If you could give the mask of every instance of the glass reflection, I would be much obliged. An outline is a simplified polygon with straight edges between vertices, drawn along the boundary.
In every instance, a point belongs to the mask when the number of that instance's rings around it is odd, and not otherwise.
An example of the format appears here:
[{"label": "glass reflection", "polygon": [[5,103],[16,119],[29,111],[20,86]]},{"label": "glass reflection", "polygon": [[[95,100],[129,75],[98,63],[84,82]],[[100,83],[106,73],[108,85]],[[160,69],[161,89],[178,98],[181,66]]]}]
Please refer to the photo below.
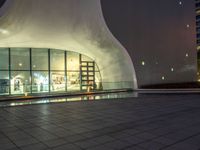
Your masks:
[{"label": "glass reflection", "polygon": [[51,72],[51,91],[65,91],[65,80],[66,82],[65,73],[64,72]]},{"label": "glass reflection", "polygon": [[[101,79],[100,73],[97,67],[92,59],[84,55],[74,52],[61,50],[42,48],[0,48],[0,95],[13,94],[38,93],[49,92],[70,91],[74,91],[87,90],[91,85],[95,85],[92,90],[98,89],[98,83],[101,83]],[[82,80],[82,85],[80,84]]]},{"label": "glass reflection", "polygon": [[48,70],[48,49],[32,49],[32,70]]},{"label": "glass reflection", "polygon": [[9,92],[9,75],[8,71],[0,71],[0,95],[8,94]]},{"label": "glass reflection", "polygon": [[30,70],[30,49],[20,48],[12,48],[11,51],[11,70]]},{"label": "glass reflection", "polygon": [[0,69],[3,70],[8,70],[9,68],[9,53],[8,49],[4,48],[6,49],[2,49],[1,47],[0,52]]},{"label": "glass reflection", "polygon": [[60,50],[51,50],[51,55],[50,53],[51,59],[50,57],[51,61],[50,59],[51,70],[63,70],[64,71],[65,70],[65,66],[64,59],[65,61],[64,56],[64,51]]},{"label": "glass reflection", "polygon": [[80,72],[67,72],[67,87],[68,91],[71,91],[80,90]]},{"label": "glass reflection", "polygon": [[26,71],[11,71],[11,94],[23,94],[27,92],[30,92],[30,72]]},{"label": "glass reflection", "polygon": [[80,69],[79,54],[74,52],[67,52],[67,70],[70,71],[79,71]]},{"label": "glass reflection", "polygon": [[[0,107],[5,107],[12,106],[10,107],[17,106],[27,105],[40,104],[57,103],[61,103],[70,102],[79,101],[96,100],[117,100],[123,98],[134,97],[138,97],[138,93],[136,92],[121,92],[119,93],[100,94],[90,94],[82,96],[69,97],[63,98],[50,98],[46,99],[30,100],[21,100],[13,102],[11,101],[6,102],[2,102],[0,103]],[[125,98],[124,100],[126,100]]]},{"label": "glass reflection", "polygon": [[49,90],[49,86],[48,82],[49,82],[48,76],[48,72],[34,71],[32,74],[32,92],[35,93],[44,92],[48,92]]}]

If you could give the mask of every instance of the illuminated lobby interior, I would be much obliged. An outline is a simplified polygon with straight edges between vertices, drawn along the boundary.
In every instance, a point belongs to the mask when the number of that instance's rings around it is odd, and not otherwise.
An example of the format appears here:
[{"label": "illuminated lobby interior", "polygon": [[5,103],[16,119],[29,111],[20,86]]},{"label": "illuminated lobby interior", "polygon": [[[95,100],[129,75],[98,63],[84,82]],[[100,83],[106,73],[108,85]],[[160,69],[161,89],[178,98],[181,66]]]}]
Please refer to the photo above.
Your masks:
[{"label": "illuminated lobby interior", "polygon": [[0,93],[2,95],[6,95],[10,94],[14,95],[16,94],[33,93],[54,92],[77,91],[99,90],[103,89],[101,75],[97,65],[94,60],[84,55],[75,52],[60,50],[53,49],[29,48],[0,48],[0,86],[1,84]]}]

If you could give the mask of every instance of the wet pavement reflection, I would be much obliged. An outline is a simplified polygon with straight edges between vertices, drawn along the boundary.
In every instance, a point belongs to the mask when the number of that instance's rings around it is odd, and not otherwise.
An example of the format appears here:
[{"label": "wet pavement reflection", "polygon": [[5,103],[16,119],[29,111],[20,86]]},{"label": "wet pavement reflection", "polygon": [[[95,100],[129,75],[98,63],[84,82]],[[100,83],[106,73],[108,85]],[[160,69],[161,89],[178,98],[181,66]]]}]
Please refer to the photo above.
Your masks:
[{"label": "wet pavement reflection", "polygon": [[82,96],[76,96],[70,97],[72,96],[67,97],[57,98],[48,98],[36,99],[24,100],[20,100],[10,101],[0,102],[0,107],[9,107],[18,106],[29,105],[40,104],[57,103],[71,102],[76,101],[84,101],[101,100],[110,100],[123,98],[138,97],[138,93],[136,92],[119,92],[121,93],[117,93],[99,94],[90,94]]},{"label": "wet pavement reflection", "polygon": [[57,103],[61,103],[77,101],[85,101],[104,100],[115,100],[129,98],[135,98],[139,97],[146,98],[159,98],[172,97],[176,97],[190,95],[200,95],[200,90],[196,91],[189,91],[191,90],[186,91],[178,90],[169,91],[164,91],[160,90],[162,91],[143,91],[125,92],[112,93],[96,94],[92,94],[88,93],[87,95],[77,96],[58,97],[52,98],[44,98],[36,99],[20,100],[4,101],[0,102],[0,107],[11,107],[16,106],[31,105],[40,104]]}]

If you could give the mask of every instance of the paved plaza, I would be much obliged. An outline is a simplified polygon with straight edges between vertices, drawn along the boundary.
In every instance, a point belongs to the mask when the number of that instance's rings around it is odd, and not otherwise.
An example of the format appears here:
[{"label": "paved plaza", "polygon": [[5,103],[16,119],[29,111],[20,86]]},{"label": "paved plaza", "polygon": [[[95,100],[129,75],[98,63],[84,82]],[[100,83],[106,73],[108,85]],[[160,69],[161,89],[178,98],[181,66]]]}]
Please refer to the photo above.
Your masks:
[{"label": "paved plaza", "polygon": [[196,94],[165,94],[151,95],[128,98],[109,100],[84,101],[48,104],[32,105],[12,107],[0,107],[0,150],[51,150],[49,149],[56,150],[196,150],[200,149],[200,95]]}]

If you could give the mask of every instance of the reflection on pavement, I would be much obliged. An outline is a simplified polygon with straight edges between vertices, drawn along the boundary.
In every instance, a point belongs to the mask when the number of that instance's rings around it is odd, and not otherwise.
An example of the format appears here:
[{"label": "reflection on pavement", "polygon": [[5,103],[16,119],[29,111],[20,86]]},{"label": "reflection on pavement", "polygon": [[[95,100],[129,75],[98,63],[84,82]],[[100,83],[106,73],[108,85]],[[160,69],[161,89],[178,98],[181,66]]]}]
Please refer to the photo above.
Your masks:
[{"label": "reflection on pavement", "polygon": [[81,101],[98,100],[107,100],[123,98],[134,97],[138,97],[138,94],[135,92],[121,92],[119,93],[115,93],[101,94],[95,95],[97,94],[92,94],[81,96],[72,97],[54,98],[48,98],[38,99],[22,100],[10,101],[4,102],[0,102],[0,107],[9,107],[16,106],[29,105],[40,104],[57,103],[71,102],[76,101]]}]

